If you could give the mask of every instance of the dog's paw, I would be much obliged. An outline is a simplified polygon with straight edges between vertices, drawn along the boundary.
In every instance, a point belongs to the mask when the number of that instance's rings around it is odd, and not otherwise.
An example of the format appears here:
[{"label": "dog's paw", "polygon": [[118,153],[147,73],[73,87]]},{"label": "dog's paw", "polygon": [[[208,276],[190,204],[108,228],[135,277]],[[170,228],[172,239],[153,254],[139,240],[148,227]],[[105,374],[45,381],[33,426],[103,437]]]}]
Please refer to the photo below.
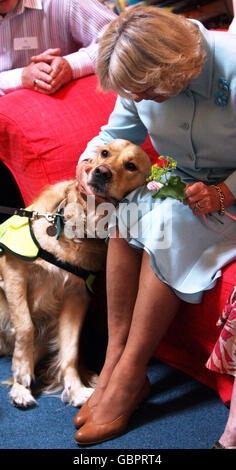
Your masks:
[{"label": "dog's paw", "polygon": [[62,401],[68,403],[73,406],[75,407],[82,406],[88,399],[92,394],[94,392],[94,388],[81,386],[75,390],[70,387],[65,387],[65,388],[62,393],[61,397]]},{"label": "dog's paw", "polygon": [[22,385],[18,383],[14,383],[9,394],[11,402],[13,405],[21,408],[25,408],[37,405],[36,401],[32,395],[29,389],[26,388]]},{"label": "dog's paw", "polygon": [[13,360],[12,366],[13,376],[16,383],[22,384],[25,388],[29,388],[32,380],[34,379],[34,373],[33,368],[28,361],[19,361]]}]

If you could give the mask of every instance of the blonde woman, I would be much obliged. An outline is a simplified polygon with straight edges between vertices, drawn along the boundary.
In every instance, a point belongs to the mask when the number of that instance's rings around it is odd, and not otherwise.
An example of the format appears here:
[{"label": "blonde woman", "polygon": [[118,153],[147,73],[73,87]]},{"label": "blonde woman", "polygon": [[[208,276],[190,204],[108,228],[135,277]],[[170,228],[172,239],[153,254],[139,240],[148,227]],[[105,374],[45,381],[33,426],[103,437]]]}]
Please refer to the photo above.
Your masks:
[{"label": "blonde woman", "polygon": [[[81,409],[75,419],[75,425],[79,428],[74,439],[81,445],[96,443],[112,438],[124,431],[132,413],[140,402],[147,396],[150,386],[147,376],[147,365],[158,344],[165,334],[182,301],[200,303],[205,290],[213,287],[220,276],[222,267],[236,257],[235,222],[227,215],[223,215],[226,207],[228,215],[236,216],[236,154],[236,37],[230,34],[208,31],[198,22],[174,15],[156,7],[136,7],[128,10],[110,24],[100,43],[97,71],[102,89],[106,91],[112,89],[119,94],[116,105],[107,125],[103,127],[100,134],[89,143],[78,165],[77,172],[81,186],[85,194],[90,192],[85,172],[89,166],[88,158],[93,158],[96,147],[117,138],[127,139],[141,145],[149,134],[154,147],[161,155],[170,155],[178,161],[176,172],[187,183],[185,203],[169,198],[162,200],[152,198],[152,193],[145,187],[139,188],[126,197],[126,206],[135,204],[143,208],[133,225],[119,223],[125,219],[122,210],[117,212],[118,218],[116,235],[110,238],[108,249],[107,267],[108,327],[109,337],[106,358],[95,392]],[[212,213],[225,224],[220,224],[208,215]],[[138,228],[138,235],[133,235],[134,226]]]}]

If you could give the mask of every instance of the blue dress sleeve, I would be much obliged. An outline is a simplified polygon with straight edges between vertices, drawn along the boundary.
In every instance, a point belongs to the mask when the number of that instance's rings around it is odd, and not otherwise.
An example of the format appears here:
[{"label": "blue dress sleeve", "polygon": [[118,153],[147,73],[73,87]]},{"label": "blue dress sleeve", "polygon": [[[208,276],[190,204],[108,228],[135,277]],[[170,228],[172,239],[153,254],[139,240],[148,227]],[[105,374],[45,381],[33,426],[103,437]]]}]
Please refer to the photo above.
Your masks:
[{"label": "blue dress sleeve", "polygon": [[108,124],[102,127],[100,134],[89,142],[84,152],[80,157],[79,162],[86,159],[93,158],[98,146],[105,145],[115,139],[119,138],[128,140],[137,145],[141,145],[145,142],[148,133],[146,128],[140,119],[135,104],[132,100],[129,100],[118,97],[116,103],[115,107],[109,119]]}]

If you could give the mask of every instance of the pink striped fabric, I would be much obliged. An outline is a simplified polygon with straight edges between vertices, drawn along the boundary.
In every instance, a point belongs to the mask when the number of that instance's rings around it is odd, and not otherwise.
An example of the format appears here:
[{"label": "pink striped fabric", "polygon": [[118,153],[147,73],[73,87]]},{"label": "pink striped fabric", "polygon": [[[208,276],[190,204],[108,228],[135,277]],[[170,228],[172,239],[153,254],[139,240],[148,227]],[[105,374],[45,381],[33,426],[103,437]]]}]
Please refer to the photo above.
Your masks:
[{"label": "pink striped fabric", "polygon": [[221,329],[219,337],[207,362],[206,365],[207,368],[215,372],[232,375],[236,378],[236,285],[232,291],[220,317],[217,324]]},{"label": "pink striped fabric", "polygon": [[[21,86],[21,75],[23,67],[29,64],[32,55],[36,55],[50,48],[60,47],[62,56],[66,58],[72,67],[74,79],[93,73],[95,70],[98,40],[111,20],[115,17],[114,13],[97,0],[19,0],[16,8],[4,17],[0,16],[0,93],[3,94],[10,90]],[[16,50],[15,43],[15,38],[37,38],[38,45],[37,49]]]}]

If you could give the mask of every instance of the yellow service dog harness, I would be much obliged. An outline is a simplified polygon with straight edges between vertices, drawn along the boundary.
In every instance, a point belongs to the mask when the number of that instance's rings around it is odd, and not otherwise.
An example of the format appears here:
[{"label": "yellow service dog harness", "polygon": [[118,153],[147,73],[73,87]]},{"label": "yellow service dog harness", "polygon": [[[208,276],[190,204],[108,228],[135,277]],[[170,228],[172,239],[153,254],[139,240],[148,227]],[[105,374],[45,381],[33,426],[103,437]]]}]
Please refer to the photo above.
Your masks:
[{"label": "yellow service dog harness", "polygon": [[[19,258],[28,261],[33,261],[39,257],[83,279],[84,279],[87,289],[90,294],[94,294],[93,287],[93,283],[97,273],[90,272],[80,267],[72,265],[69,263],[59,260],[52,254],[41,248],[32,230],[29,216],[13,215],[0,225],[0,255],[3,255],[5,250]],[[28,214],[33,214],[30,212],[31,206],[25,210],[20,209],[16,211]]]}]

